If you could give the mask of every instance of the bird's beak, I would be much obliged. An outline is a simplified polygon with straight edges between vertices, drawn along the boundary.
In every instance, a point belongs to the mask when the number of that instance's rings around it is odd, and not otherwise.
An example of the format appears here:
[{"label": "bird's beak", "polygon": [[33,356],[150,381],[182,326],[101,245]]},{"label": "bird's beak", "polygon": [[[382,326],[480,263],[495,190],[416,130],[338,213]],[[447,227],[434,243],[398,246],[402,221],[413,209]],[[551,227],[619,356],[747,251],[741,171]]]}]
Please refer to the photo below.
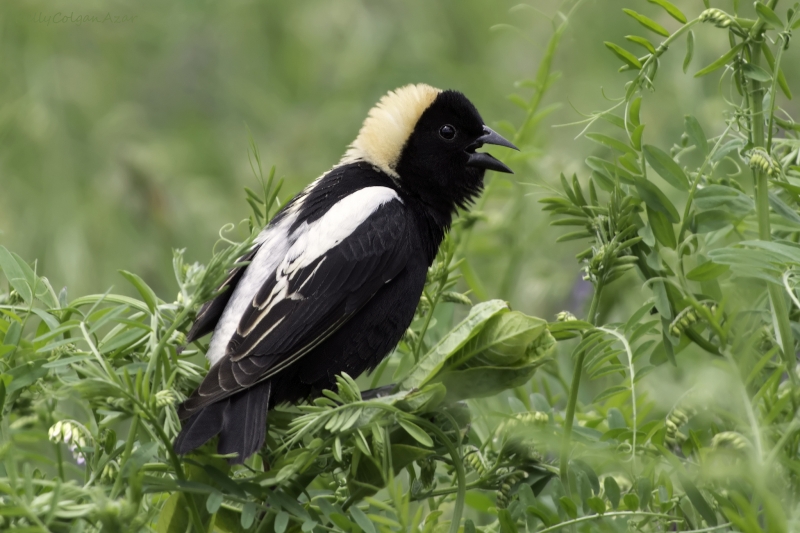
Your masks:
[{"label": "bird's beak", "polygon": [[[467,165],[506,173],[514,173],[511,169],[488,153],[473,152],[469,153]],[[479,148],[485,144],[490,144],[508,147],[515,150],[519,150],[516,146],[485,125],[483,128],[484,134],[478,138],[470,148],[475,149]]]}]

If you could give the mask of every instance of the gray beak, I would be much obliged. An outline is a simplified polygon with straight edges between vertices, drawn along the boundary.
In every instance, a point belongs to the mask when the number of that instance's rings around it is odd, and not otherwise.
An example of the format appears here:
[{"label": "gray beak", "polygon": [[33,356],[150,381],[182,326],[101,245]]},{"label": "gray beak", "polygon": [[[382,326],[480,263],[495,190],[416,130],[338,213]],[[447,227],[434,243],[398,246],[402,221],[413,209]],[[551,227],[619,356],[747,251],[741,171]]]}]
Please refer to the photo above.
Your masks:
[{"label": "gray beak", "polygon": [[[512,170],[494,157],[487,153],[473,152],[469,154],[467,165],[501,172],[514,174]],[[479,148],[485,144],[491,144],[511,148],[515,150],[519,150],[517,147],[497,133],[486,126],[483,127],[484,134],[478,138],[470,148],[475,149]]]}]

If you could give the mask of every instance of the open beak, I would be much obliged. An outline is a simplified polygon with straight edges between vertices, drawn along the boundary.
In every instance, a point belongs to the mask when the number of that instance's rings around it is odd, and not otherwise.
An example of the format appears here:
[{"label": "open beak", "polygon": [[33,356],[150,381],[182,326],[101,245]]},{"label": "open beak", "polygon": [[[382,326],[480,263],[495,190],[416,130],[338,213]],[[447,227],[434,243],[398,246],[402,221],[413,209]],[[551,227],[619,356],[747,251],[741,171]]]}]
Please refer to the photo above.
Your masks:
[{"label": "open beak", "polygon": [[514,174],[511,169],[488,153],[475,152],[474,150],[486,144],[490,144],[508,147],[515,150],[519,150],[516,146],[488,127],[484,125],[483,129],[484,133],[481,137],[477,138],[475,142],[468,150],[472,150],[472,152],[468,152],[469,158],[466,165],[501,172]]}]

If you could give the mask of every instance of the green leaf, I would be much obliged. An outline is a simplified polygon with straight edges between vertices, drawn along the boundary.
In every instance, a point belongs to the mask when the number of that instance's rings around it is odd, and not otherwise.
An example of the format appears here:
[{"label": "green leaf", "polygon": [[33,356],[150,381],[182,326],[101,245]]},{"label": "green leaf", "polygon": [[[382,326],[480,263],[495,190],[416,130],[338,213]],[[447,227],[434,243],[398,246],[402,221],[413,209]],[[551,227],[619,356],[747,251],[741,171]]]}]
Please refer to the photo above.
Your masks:
[{"label": "green leaf", "polygon": [[627,386],[613,386],[606,389],[596,396],[592,401],[592,403],[597,403],[601,402],[618,394],[626,392],[630,390]]},{"label": "green leaf", "polygon": [[687,19],[685,15],[673,4],[666,0],[647,0],[651,3],[658,5],[664,9],[671,16],[683,24],[687,23]]},{"label": "green leaf", "polygon": [[577,516],[577,506],[575,502],[571,498],[567,496],[561,496],[558,500],[564,510],[571,519],[575,519]]},{"label": "green leaf", "polygon": [[361,529],[365,533],[377,533],[375,527],[373,523],[361,509],[354,505],[350,509],[350,513],[356,523]]},{"label": "green leaf", "polygon": [[735,188],[722,185],[709,185],[696,191],[694,203],[697,208],[702,211],[721,210],[726,212],[738,218],[743,217],[755,211],[755,205],[752,198]]},{"label": "green leaf", "polygon": [[282,510],[277,514],[274,523],[274,533],[284,533],[287,527],[289,520],[289,514]]},{"label": "green leaf", "polygon": [[697,72],[693,77],[700,77],[708,74],[722,67],[730,62],[739,52],[745,44],[743,43],[739,43],[723,55],[706,67]]},{"label": "green leaf", "polygon": [[632,54],[623,48],[619,46],[614,43],[606,41],[604,43],[606,47],[610,50],[620,59],[625,63],[637,70],[641,69],[642,65],[640,61]]},{"label": "green leaf", "polygon": [[182,499],[190,496],[179,493],[174,493],[167,499],[158,515],[158,520],[155,528],[157,533],[184,533],[189,528],[189,519],[186,502]]},{"label": "green leaf", "polygon": [[206,508],[209,513],[212,514],[216,513],[220,507],[223,501],[223,497],[222,493],[216,491],[209,494],[209,495],[206,501]]},{"label": "green leaf", "polygon": [[630,511],[636,511],[639,507],[639,498],[636,494],[628,493],[623,498],[626,508]]},{"label": "green leaf", "polygon": [[600,516],[606,512],[606,506],[604,501],[600,498],[596,496],[591,496],[593,497],[588,498],[586,502],[589,507],[596,513]]},{"label": "green leaf", "polygon": [[585,137],[598,143],[623,153],[629,153],[635,156],[636,152],[629,146],[623,142],[606,135],[598,133],[587,133]]},{"label": "green leaf", "polygon": [[124,270],[119,270],[119,273],[135,287],[142,297],[151,313],[155,312],[157,305],[157,298],[153,290],[146,284],[142,278],[135,274]]},{"label": "green leaf", "polygon": [[718,525],[716,514],[712,509],[697,487],[684,475],[678,472],[679,478],[682,485],[687,496],[695,508],[700,514],[709,526],[713,527]]},{"label": "green leaf", "polygon": [[610,476],[606,476],[603,481],[605,494],[609,501],[612,505],[614,509],[618,508],[620,500],[620,490],[619,486],[614,478]]},{"label": "green leaf", "polygon": [[35,297],[41,301],[50,308],[59,308],[57,299],[50,291],[45,279],[38,277],[31,267],[18,255],[8,251],[5,247],[0,246],[0,267],[12,288],[22,297],[26,304],[30,305]]},{"label": "green leaf", "polygon": [[694,36],[693,31],[689,31],[687,35],[687,48],[682,67],[684,73],[686,73],[691,62],[693,57],[694,49]]},{"label": "green leaf", "polygon": [[[754,65],[750,63],[743,63],[741,68],[744,75],[747,77],[760,82],[770,82],[772,78],[771,74],[762,68],[758,66]],[[762,3],[757,5],[763,5]]]},{"label": "green leaf", "polygon": [[531,377],[536,368],[544,362],[554,346],[554,341],[547,330],[546,321],[515,311],[504,311],[490,318],[477,334],[461,347],[449,354],[444,366],[428,379],[426,383],[442,383],[446,389],[448,402],[493,395],[509,388],[511,383],[522,384]]},{"label": "green leaf", "polygon": [[403,418],[398,418],[398,424],[413,438],[422,445],[429,447],[433,447],[433,440],[424,430],[415,424]]},{"label": "green leaf", "polygon": [[643,179],[638,179],[635,184],[636,190],[639,195],[649,208],[665,215],[670,223],[677,223],[681,220],[677,210],[672,203],[660,189],[652,183]]},{"label": "green leaf", "polygon": [[777,29],[783,29],[785,25],[774,11],[770,7],[763,3],[759,2],[755,2],[755,6],[758,16],[761,20]]},{"label": "green leaf", "polygon": [[628,121],[635,126],[639,126],[641,124],[640,119],[640,114],[642,99],[642,97],[636,97],[631,103],[628,110]]},{"label": "green leaf", "polygon": [[500,533],[519,533],[519,530],[517,526],[516,521],[511,515],[508,509],[500,509],[498,513],[498,519],[500,527]]},{"label": "green leaf", "polygon": [[637,125],[631,135],[631,140],[633,147],[637,150],[641,150],[642,146],[642,140],[643,132],[645,128],[645,124]]},{"label": "green leaf", "polygon": [[691,141],[700,151],[702,155],[707,156],[709,152],[709,148],[706,135],[698,121],[693,115],[685,115],[684,123],[685,129]]},{"label": "green leaf", "polygon": [[643,145],[643,152],[647,162],[661,177],[671,185],[679,190],[686,191],[689,189],[689,182],[684,172],[676,162],[665,152],[656,146],[650,145]]},{"label": "green leaf", "polygon": [[464,346],[470,339],[477,335],[489,319],[500,312],[508,311],[508,304],[501,300],[492,300],[480,303],[472,307],[468,316],[436,344],[412,369],[407,377],[401,382],[404,389],[420,388],[431,379],[441,370],[452,353]]},{"label": "green leaf", "polygon": [[677,246],[677,241],[672,224],[668,218],[662,213],[654,210],[648,205],[646,209],[647,216],[654,235],[657,241],[663,245],[671,249],[675,249]]},{"label": "green leaf", "polygon": [[645,48],[649,53],[654,54],[656,51],[654,45],[650,41],[643,37],[634,35],[628,35],[624,38],[629,41],[639,45]]},{"label": "green leaf", "polygon": [[720,265],[709,261],[696,267],[686,274],[686,278],[693,281],[706,281],[713,280],[729,271],[729,265]]},{"label": "green leaf", "polygon": [[656,33],[665,37],[668,37],[670,34],[666,29],[653,20],[646,16],[638,13],[630,9],[627,8],[622,11],[633,18],[643,26],[648,29]]},{"label": "green leaf", "polygon": [[254,522],[256,513],[256,506],[254,502],[248,502],[244,504],[242,509],[241,520],[240,522],[242,527],[246,529],[251,527]]}]

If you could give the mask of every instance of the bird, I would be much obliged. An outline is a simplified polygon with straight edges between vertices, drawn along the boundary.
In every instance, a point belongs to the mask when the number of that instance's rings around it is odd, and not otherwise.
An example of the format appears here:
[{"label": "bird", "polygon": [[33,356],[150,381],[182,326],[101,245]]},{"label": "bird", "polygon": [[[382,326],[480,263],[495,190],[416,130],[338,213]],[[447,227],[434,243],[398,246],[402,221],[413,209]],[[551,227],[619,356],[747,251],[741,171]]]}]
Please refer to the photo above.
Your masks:
[{"label": "bird", "polygon": [[201,306],[187,336],[187,344],[212,333],[206,355],[211,367],[199,386],[177,409],[182,428],[174,443],[175,453],[185,455],[218,435],[217,452],[228,456],[230,464],[240,464],[264,446],[269,410],[281,404],[295,404],[335,388],[337,375],[345,372],[353,377],[374,369],[397,346],[412,321],[425,284],[426,275],[459,208],[466,211],[483,190],[485,171],[513,173],[509,167],[488,153],[476,151],[487,144],[518,148],[487,126],[476,108],[463,93],[419,83],[406,85],[385,94],[369,112],[356,137],[339,162],[285,204],[260,233],[247,253],[237,261],[215,297]]}]

